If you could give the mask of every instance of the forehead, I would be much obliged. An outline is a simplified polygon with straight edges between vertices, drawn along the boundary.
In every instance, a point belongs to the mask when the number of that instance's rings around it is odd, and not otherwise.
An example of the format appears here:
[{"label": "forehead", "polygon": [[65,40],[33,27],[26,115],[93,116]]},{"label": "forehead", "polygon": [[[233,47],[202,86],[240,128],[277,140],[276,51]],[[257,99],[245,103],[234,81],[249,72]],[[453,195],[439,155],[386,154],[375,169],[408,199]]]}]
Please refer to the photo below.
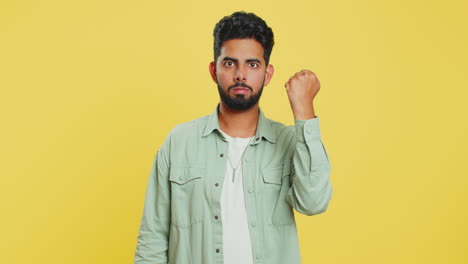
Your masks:
[{"label": "forehead", "polygon": [[220,50],[220,54],[219,59],[223,59],[226,56],[232,57],[240,60],[249,58],[249,59],[254,57],[263,61],[263,53],[264,51],[262,46],[259,42],[254,39],[248,38],[244,39],[233,39],[224,41],[222,46]]}]

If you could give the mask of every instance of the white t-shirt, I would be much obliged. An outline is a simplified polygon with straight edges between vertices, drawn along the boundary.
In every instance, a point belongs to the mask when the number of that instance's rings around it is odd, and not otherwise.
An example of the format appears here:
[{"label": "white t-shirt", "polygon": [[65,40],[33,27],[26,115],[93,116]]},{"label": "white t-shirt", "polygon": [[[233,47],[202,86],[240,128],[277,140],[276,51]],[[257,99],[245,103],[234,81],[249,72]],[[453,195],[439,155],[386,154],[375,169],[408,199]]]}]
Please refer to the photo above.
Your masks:
[{"label": "white t-shirt", "polygon": [[[253,258],[247,218],[244,197],[242,170],[242,162],[239,161],[251,138],[234,138],[221,131],[229,143],[229,152],[228,156],[230,161],[227,161],[225,176],[221,197],[221,211],[223,231],[223,242],[224,264],[253,264]],[[234,180],[233,179],[233,167],[236,168]]]}]

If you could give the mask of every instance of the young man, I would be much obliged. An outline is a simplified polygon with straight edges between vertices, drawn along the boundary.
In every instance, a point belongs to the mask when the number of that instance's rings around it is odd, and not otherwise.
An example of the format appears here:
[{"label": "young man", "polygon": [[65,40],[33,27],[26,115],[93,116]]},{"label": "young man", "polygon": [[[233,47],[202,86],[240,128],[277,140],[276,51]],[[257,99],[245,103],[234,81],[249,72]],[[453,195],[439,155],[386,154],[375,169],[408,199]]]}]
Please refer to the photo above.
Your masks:
[{"label": "young man", "polygon": [[212,79],[217,85],[221,101],[211,114],[175,127],[156,154],[149,181],[135,256],[135,264],[161,264],[165,263],[186,264],[249,264],[254,263],[277,264],[300,264],[300,255],[293,208],[300,213],[314,215],[325,211],[331,198],[330,163],[321,140],[318,117],[314,113],[313,100],[321,86],[315,74],[307,70],[299,71],[287,81],[285,86],[295,120],[295,126],[286,126],[265,117],[258,104],[264,86],[268,85],[275,71],[269,61],[274,42],[272,31],[261,18],[252,13],[237,12],[223,18],[214,28],[214,61],[208,65]]}]

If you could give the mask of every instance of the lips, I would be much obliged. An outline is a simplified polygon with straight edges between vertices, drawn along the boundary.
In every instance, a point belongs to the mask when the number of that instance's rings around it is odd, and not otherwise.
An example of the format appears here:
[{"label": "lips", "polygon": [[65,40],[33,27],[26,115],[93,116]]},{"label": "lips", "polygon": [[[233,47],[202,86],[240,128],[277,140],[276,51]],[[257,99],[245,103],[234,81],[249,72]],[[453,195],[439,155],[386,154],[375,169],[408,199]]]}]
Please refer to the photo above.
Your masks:
[{"label": "lips", "polygon": [[234,93],[243,94],[247,93],[251,90],[250,89],[242,87],[234,87],[233,89]]}]

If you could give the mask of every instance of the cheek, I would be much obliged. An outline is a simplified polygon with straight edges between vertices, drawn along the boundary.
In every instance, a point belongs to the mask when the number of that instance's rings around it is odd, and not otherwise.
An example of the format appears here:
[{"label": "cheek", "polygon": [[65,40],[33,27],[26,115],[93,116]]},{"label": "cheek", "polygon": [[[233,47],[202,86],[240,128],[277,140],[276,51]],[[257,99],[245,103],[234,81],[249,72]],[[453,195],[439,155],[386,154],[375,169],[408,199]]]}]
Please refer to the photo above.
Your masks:
[{"label": "cheek", "polygon": [[230,81],[231,79],[232,81],[232,76],[230,76],[228,72],[222,71],[221,71],[217,73],[217,79],[219,83],[225,83]]},{"label": "cheek", "polygon": [[253,75],[251,80],[257,85],[259,86],[263,84],[264,79],[265,75],[264,73],[257,73],[259,74],[255,73],[257,74]]}]

